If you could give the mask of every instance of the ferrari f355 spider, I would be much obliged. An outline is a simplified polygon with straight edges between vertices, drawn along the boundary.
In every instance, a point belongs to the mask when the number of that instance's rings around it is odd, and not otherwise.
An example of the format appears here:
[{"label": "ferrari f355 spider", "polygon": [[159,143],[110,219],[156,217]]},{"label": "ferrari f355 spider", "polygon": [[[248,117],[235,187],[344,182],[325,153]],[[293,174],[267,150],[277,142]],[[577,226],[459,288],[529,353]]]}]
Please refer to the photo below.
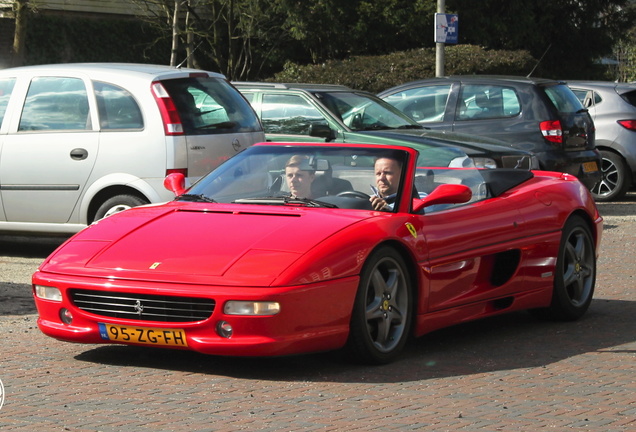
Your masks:
[{"label": "ferrari f355 spider", "polygon": [[275,356],[337,349],[352,360],[378,364],[394,361],[410,337],[452,325],[521,309],[561,320],[576,320],[587,311],[593,296],[602,220],[588,190],[571,174],[513,169],[476,169],[465,155],[451,147],[400,146],[322,143],[264,143],[253,146],[232,158],[187,189],[182,175],[170,174],[164,184],[176,194],[174,201],[133,208],[99,220],[74,236],[52,253],[33,275],[33,292],[39,315],[38,326],[47,335],[65,341],[88,343],[113,343],[186,349],[221,356]]}]

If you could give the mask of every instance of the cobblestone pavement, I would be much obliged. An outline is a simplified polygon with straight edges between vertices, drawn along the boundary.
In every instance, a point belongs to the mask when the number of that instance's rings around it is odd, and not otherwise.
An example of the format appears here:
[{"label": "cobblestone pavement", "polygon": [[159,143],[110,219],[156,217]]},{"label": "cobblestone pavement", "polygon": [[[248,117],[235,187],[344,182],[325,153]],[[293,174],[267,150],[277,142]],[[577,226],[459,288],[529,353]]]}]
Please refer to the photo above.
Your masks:
[{"label": "cobblestone pavement", "polygon": [[636,431],[636,295],[634,279],[636,232],[636,195],[630,194],[625,202],[599,206],[605,218],[605,231],[599,263],[595,300],[585,318],[573,323],[544,322],[522,312],[438,331],[412,343],[398,362],[382,367],[362,367],[341,363],[328,353],[276,359],[233,359],[203,356],[195,353],[133,347],[72,344],[46,338],[35,326],[36,315],[30,296],[29,275],[56,243],[0,239],[0,349],[0,379],[4,383],[5,400],[0,412],[0,431],[283,431],[582,431]]}]

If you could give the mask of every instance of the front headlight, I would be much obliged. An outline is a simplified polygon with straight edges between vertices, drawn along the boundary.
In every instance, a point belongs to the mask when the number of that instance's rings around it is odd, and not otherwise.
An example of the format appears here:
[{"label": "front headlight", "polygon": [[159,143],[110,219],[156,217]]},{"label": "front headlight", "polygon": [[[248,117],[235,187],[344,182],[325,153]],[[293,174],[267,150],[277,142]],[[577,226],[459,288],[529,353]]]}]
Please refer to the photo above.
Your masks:
[{"label": "front headlight", "polygon": [[61,302],[62,298],[61,292],[59,289],[52,287],[39,285],[35,285],[34,288],[35,295],[39,298],[47,300]]},{"label": "front headlight", "polygon": [[224,313],[228,315],[253,315],[257,316],[272,315],[277,315],[280,311],[280,304],[277,302],[244,301],[243,301],[229,301],[225,303],[224,309]]}]

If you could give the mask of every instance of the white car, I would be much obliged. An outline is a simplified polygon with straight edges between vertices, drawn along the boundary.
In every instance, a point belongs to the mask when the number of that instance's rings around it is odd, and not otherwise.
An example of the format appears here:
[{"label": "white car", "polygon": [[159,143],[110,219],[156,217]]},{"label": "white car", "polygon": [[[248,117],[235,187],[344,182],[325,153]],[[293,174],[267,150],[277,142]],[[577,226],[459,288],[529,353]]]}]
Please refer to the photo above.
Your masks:
[{"label": "white car", "polygon": [[196,180],[239,151],[265,139],[261,124],[250,105],[223,75],[200,70],[138,64],[96,63],[45,65],[5,69],[0,72],[0,231],[32,233],[74,233],[91,223],[117,211],[138,205],[168,201],[174,196],[162,187],[166,174],[180,171],[191,181]]}]

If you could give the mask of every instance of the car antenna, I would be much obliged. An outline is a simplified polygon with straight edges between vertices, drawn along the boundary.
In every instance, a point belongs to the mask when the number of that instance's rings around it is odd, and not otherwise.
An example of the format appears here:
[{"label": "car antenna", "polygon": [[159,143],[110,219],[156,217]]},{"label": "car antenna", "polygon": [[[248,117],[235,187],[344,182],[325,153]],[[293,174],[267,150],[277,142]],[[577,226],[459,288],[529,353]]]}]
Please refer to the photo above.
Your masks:
[{"label": "car antenna", "polygon": [[183,65],[194,53],[199,47],[203,41],[202,39],[193,50],[185,57],[183,61],[179,63],[176,67],[178,69],[180,69]]},{"label": "car antenna", "polygon": [[552,43],[551,42],[541,57],[537,62],[534,67],[526,77],[526,78],[530,78],[533,73],[545,56],[551,47]]}]

